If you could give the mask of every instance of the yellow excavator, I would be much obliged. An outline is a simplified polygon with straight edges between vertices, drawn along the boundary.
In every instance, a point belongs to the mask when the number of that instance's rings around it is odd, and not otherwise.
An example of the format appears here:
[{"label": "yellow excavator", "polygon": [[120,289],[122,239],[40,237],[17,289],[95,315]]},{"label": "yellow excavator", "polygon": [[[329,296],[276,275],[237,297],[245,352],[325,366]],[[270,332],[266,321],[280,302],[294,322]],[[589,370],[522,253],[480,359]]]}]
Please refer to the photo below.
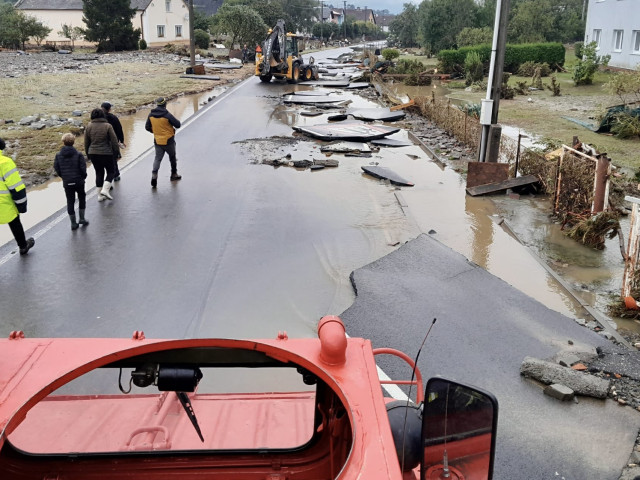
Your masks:
[{"label": "yellow excavator", "polygon": [[274,28],[270,29],[267,37],[262,46],[262,52],[256,52],[255,75],[259,77],[262,82],[270,82],[273,77],[287,80],[290,83],[297,83],[303,80],[318,80],[318,69],[312,56],[308,64],[304,62],[298,47],[298,41],[299,37],[292,33],[286,33],[284,20],[279,19]]}]

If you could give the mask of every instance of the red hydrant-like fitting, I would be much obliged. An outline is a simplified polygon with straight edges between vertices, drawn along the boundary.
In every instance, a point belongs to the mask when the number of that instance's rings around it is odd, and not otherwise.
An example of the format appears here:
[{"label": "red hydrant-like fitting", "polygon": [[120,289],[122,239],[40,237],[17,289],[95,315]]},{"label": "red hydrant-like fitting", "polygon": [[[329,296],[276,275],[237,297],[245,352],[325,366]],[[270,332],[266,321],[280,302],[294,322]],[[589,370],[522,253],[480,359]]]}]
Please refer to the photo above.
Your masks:
[{"label": "red hydrant-like fitting", "polygon": [[346,357],[347,340],[344,325],[340,318],[336,316],[324,316],[318,324],[318,335],[321,344],[320,359],[325,363],[331,365],[340,365],[345,363]]}]

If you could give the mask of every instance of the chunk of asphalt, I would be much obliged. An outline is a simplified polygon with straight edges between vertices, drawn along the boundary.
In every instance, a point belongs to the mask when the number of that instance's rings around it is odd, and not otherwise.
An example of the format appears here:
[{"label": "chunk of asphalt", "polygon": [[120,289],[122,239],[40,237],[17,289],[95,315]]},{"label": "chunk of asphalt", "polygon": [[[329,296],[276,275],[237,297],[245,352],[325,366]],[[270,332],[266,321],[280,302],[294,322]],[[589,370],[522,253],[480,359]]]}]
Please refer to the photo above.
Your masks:
[{"label": "chunk of asphalt", "polygon": [[570,367],[575,364],[581,361],[581,359],[577,356],[573,354],[567,354],[559,358],[557,363],[562,366],[565,367]]},{"label": "chunk of asphalt", "polygon": [[553,384],[548,386],[544,390],[544,394],[552,397],[562,401],[571,401],[574,397],[574,391],[568,387],[564,385],[560,384]]},{"label": "chunk of asphalt", "polygon": [[522,363],[520,370],[521,375],[526,377],[533,378],[547,385],[559,383],[572,389],[576,394],[598,398],[606,398],[609,390],[610,381],[599,378],[586,373],[581,372],[546,361],[531,357],[525,357]]}]

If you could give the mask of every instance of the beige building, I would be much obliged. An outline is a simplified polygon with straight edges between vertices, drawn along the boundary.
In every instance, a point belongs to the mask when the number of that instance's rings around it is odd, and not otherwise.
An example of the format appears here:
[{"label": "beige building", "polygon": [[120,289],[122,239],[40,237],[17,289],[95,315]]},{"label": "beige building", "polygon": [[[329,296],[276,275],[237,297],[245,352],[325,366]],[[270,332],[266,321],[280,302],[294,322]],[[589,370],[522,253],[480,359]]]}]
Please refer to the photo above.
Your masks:
[{"label": "beige building", "polygon": [[[187,3],[183,0],[131,0],[131,7],[135,9],[136,13],[132,20],[133,27],[141,30],[143,39],[147,42],[147,46],[160,46],[170,43],[189,43],[189,19]],[[16,9],[36,18],[42,23],[53,30],[44,41],[55,42],[66,41],[69,40],[59,35],[63,24],[83,28],[87,27],[83,21],[83,0],[19,0],[15,5]]]}]

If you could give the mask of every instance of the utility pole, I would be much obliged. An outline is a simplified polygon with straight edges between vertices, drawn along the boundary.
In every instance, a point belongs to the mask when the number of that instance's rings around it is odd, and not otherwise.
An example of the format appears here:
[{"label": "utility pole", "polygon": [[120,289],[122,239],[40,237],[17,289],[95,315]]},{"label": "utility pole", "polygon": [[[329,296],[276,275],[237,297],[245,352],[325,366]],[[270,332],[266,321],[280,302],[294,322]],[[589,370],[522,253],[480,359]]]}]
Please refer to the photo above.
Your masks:
[{"label": "utility pole", "polygon": [[[480,147],[478,153],[478,162],[493,161],[497,161],[497,157],[487,159],[487,146],[490,140],[490,132],[493,126],[497,124],[498,116],[500,94],[502,82],[506,44],[507,25],[510,2],[510,0],[497,0],[496,7],[494,30],[491,59],[486,98],[482,100],[482,105],[480,119],[482,129]],[[499,131],[498,138],[492,140],[494,146],[499,145]]]},{"label": "utility pole", "polygon": [[320,13],[321,37],[321,45],[323,41],[323,13],[324,15],[323,9],[324,9],[322,0],[319,1],[320,9]]},{"label": "utility pole", "polygon": [[347,33],[346,14],[346,0],[344,0],[343,17],[344,31],[344,33],[345,43],[347,39]]},{"label": "utility pole", "polygon": [[195,65],[195,50],[194,27],[194,15],[193,0],[189,0],[188,3],[189,25],[190,50],[190,66],[193,68]]}]

